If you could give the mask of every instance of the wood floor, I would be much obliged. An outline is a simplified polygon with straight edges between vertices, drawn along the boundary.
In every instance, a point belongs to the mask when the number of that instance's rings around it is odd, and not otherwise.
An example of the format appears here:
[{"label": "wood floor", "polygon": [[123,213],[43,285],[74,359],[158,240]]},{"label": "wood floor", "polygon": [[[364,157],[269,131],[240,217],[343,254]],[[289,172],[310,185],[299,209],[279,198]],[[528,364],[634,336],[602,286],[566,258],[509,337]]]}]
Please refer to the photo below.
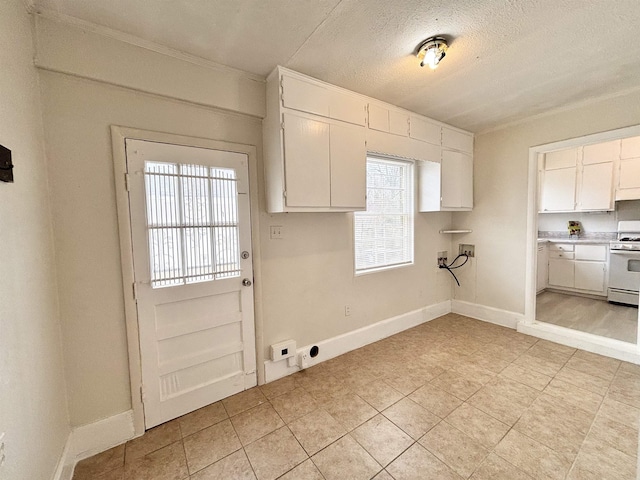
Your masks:
[{"label": "wood floor", "polygon": [[553,292],[545,291],[537,296],[536,320],[540,321],[631,343],[637,343],[638,309],[634,307],[611,304],[606,301]]}]

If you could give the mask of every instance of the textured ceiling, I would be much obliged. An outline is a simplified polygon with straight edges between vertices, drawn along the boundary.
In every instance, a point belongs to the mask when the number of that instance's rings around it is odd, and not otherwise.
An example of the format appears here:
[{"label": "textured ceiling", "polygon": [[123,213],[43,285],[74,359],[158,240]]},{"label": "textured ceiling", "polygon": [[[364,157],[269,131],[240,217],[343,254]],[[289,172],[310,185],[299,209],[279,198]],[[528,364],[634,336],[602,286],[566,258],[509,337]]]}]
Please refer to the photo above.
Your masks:
[{"label": "textured ceiling", "polygon": [[[640,0],[450,0],[446,2],[419,0],[35,0],[36,7],[48,12],[69,16],[139,37],[145,40],[265,77],[278,64],[346,88],[368,95],[471,131],[479,132],[572,104],[640,88]],[[448,54],[436,71],[420,67],[413,51],[421,41],[436,34],[452,39]]]}]

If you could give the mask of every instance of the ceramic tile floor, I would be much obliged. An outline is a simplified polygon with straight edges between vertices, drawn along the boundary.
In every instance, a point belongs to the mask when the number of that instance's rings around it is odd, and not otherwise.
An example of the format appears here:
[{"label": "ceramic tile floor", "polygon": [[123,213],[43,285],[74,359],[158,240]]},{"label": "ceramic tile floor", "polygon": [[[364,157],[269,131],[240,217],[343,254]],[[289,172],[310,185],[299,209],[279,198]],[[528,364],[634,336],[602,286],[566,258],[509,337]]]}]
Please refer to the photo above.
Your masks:
[{"label": "ceramic tile floor", "polygon": [[157,427],[138,438],[77,464],[74,480],[171,480],[258,479],[315,480],[506,479],[636,479],[640,414],[640,367],[520,334],[512,330],[451,314],[279,380],[244,392]]}]

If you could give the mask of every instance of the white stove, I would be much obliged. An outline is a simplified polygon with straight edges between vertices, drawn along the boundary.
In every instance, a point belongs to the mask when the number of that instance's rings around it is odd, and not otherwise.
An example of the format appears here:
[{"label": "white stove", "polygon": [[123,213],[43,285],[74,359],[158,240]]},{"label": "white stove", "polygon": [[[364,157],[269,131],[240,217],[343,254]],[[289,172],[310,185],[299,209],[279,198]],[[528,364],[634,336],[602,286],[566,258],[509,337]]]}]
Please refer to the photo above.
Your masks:
[{"label": "white stove", "polygon": [[610,253],[609,257],[610,269],[608,296],[608,301],[630,305],[639,305],[640,277],[640,221],[619,221],[617,239],[610,242]]}]

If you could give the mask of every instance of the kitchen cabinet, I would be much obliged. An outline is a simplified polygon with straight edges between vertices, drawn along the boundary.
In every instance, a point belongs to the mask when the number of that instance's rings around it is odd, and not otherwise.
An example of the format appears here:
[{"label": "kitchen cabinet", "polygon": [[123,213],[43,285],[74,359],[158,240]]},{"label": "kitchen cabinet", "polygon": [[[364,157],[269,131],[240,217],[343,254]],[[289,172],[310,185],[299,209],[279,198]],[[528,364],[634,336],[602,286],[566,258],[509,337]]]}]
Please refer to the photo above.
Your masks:
[{"label": "kitchen cabinet", "polygon": [[409,136],[409,116],[408,112],[389,108],[385,106],[375,103],[368,103],[368,126],[371,129],[402,136]]},{"label": "kitchen cabinet", "polygon": [[472,154],[473,152],[473,136],[465,132],[446,127],[442,127],[442,143],[443,149],[450,149]]},{"label": "kitchen cabinet", "polygon": [[613,162],[607,162],[605,163],[587,164],[582,166],[582,175],[579,184],[580,189],[577,206],[576,210],[585,211],[614,210],[613,200]]},{"label": "kitchen cabinet", "polygon": [[619,178],[615,196],[616,200],[629,200],[640,199],[640,136],[623,139],[621,141],[620,163],[619,170]]},{"label": "kitchen cabinet", "polygon": [[409,133],[411,138],[432,144],[440,146],[442,139],[442,127],[438,124],[429,121],[421,117],[414,115],[410,115]]},{"label": "kitchen cabinet", "polygon": [[267,80],[267,116],[263,123],[265,175],[267,195],[267,209],[270,213],[281,212],[323,212],[364,210],[366,205],[366,102],[363,97],[307,78],[278,67]]},{"label": "kitchen cabinet", "polygon": [[607,245],[551,244],[549,248],[549,264],[548,283],[549,287],[604,296],[607,289],[606,281],[607,263]]},{"label": "kitchen cabinet", "polygon": [[544,171],[542,176],[541,201],[542,212],[573,211],[575,207],[576,181],[576,176],[577,168],[575,166],[570,167]]},{"label": "kitchen cabinet", "polygon": [[441,162],[420,162],[418,166],[418,179],[419,183],[418,194],[418,206],[420,212],[445,211],[467,211],[473,208],[473,161],[472,157],[463,153],[443,149]]},{"label": "kitchen cabinet", "polygon": [[549,253],[548,247],[546,243],[538,243],[537,264],[537,293],[541,292],[547,288],[548,279],[549,275]]}]

